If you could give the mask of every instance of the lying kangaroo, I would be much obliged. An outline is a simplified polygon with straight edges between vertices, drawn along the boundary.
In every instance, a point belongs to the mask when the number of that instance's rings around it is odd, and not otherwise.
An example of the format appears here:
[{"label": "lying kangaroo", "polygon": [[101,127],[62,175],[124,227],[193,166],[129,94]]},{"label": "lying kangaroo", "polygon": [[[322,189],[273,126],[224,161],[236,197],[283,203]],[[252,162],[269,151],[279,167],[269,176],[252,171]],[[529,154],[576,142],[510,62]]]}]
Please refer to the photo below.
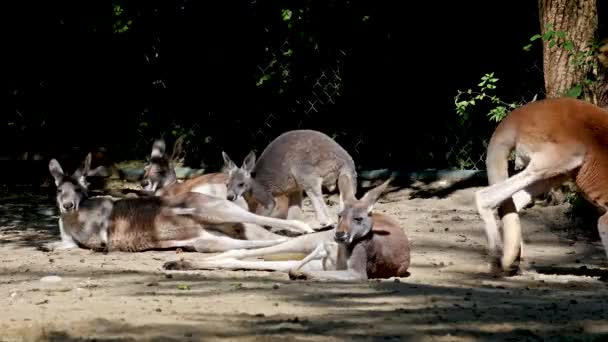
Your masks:
[{"label": "lying kangaroo", "polygon": [[227,198],[233,201],[243,196],[248,203],[251,211],[263,216],[270,216],[276,205],[274,198],[282,195],[288,198],[288,219],[296,218],[301,214],[303,190],[310,199],[321,228],[335,227],[335,222],[330,216],[323,198],[322,188],[326,187],[329,191],[334,191],[339,175],[347,175],[354,181],[353,188],[356,193],[356,185],[357,175],[354,162],[348,152],[328,136],[323,133],[312,130],[294,130],[282,134],[270,143],[262,153],[257,161],[253,150],[246,156],[240,169],[223,151],[224,165],[229,174],[227,189],[228,193]]},{"label": "lying kangaroo", "polygon": [[[373,212],[374,205],[389,183],[391,179],[368,191],[361,199],[357,200],[352,190],[353,186],[349,176],[341,175],[338,184],[342,203],[337,228],[333,230],[318,232],[301,236],[271,247],[246,250],[233,250],[193,263],[184,260],[167,262],[162,266],[169,270],[218,269],[232,269],[265,270],[289,272],[292,279],[340,280],[347,281],[407,276],[410,263],[410,247],[408,237],[396,221],[384,214]],[[283,253],[311,253],[302,260],[286,261],[256,261],[238,260],[243,258],[275,255]]]},{"label": "lying kangaroo", "polygon": [[[200,175],[182,182],[178,182],[174,168],[174,163],[165,162],[169,159],[164,155],[164,151],[154,147],[165,143],[158,139],[154,144],[149,164],[145,168],[145,172],[142,181],[142,186],[156,185],[147,190],[154,189],[154,195],[165,197],[175,196],[189,192],[196,192],[225,199],[227,195],[227,188],[228,174],[225,172],[219,172]],[[258,239],[262,238],[267,239],[272,237],[277,238],[277,235],[261,227],[248,224],[240,224],[234,226],[237,234],[247,239]],[[275,214],[271,216],[277,218],[287,219],[287,197],[283,196],[276,198],[278,206],[276,207]],[[247,202],[242,198],[234,201],[234,203],[247,210],[249,209]],[[281,228],[293,231],[290,227],[284,226]],[[294,232],[300,234],[303,232],[299,230]]]},{"label": "lying kangaroo", "polygon": [[[568,180],[573,180],[583,196],[593,203],[605,213],[608,207],[608,112],[588,102],[571,98],[552,98],[529,103],[514,110],[497,126],[490,140],[487,150],[486,162],[489,186],[479,191],[475,195],[477,209],[484,222],[489,252],[496,272],[510,272],[517,271],[523,252],[521,227],[518,214],[533,198]],[[608,213],[599,218],[597,228],[604,247],[608,254]],[[493,210],[498,207],[498,213],[503,225],[504,246],[502,256],[498,256],[498,247],[502,244]],[[516,169],[524,169],[509,178],[508,171],[508,157],[514,150]]]},{"label": "lying kangaroo", "polygon": [[112,199],[106,197],[88,198],[86,176],[90,167],[91,154],[87,154],[83,166],[70,175],[65,175],[57,160],[53,159],[49,162],[49,169],[57,187],[57,195],[56,199],[60,212],[59,222],[61,242],[49,244],[46,249],[65,249],[77,247],[83,247],[95,250],[136,252],[152,249],[159,249],[180,247],[201,252],[219,252],[237,249],[270,246],[288,240],[284,238],[264,240],[244,240],[231,238],[221,231],[230,228],[236,223],[247,223],[272,226],[288,226],[301,231],[312,230],[304,222],[283,220],[256,215],[225,199],[192,192],[169,197],[152,196],[148,197]]}]

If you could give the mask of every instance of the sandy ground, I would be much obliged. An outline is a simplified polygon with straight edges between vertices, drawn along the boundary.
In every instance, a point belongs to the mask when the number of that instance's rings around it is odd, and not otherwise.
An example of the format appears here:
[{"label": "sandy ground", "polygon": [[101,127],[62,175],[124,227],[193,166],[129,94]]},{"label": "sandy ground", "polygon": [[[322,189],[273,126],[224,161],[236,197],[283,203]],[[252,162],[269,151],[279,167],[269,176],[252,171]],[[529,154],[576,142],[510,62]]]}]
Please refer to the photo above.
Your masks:
[{"label": "sandy ground", "polygon": [[[248,341],[284,340],[293,341],[315,340],[510,341],[608,341],[608,306],[604,252],[595,232],[577,229],[564,215],[566,206],[528,208],[522,216],[526,245],[526,260],[534,268],[517,276],[499,279],[488,276],[484,256],[485,237],[472,201],[473,188],[458,190],[444,197],[414,198],[409,188],[387,193],[377,206],[377,210],[389,213],[400,221],[412,243],[412,263],[410,277],[350,284],[291,281],[285,273],[244,271],[204,271],[189,273],[164,272],[160,267],[164,262],[181,257],[196,258],[196,253],[157,252],[100,254],[81,249],[61,252],[43,252],[36,249],[38,243],[58,238],[57,219],[53,196],[29,194],[2,198],[0,208],[0,341],[189,341],[212,340]],[[46,276],[60,276],[57,282],[40,281]],[[312,221],[311,205],[306,199],[306,215]]]}]

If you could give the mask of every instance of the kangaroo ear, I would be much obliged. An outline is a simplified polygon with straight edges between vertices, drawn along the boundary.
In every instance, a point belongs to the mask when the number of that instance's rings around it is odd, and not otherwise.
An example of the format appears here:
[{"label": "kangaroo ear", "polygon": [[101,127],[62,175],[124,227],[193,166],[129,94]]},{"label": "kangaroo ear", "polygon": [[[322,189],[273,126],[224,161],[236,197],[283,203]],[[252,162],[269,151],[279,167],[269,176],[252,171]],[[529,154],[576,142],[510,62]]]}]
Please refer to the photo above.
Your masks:
[{"label": "kangaroo ear", "polygon": [[57,160],[53,158],[53,159],[50,160],[49,165],[49,170],[54,179],[56,187],[57,186],[58,186],[64,176],[64,172],[62,168]]},{"label": "kangaroo ear", "polygon": [[256,158],[255,153],[254,151],[250,151],[248,155],[245,158],[242,167],[246,172],[251,173],[252,173],[253,170],[255,166]]},{"label": "kangaroo ear", "polygon": [[344,208],[344,203],[348,201],[355,200],[354,189],[353,183],[350,176],[343,174],[338,177],[338,187],[340,195],[339,200],[339,211],[342,211]]},{"label": "kangaroo ear", "polygon": [[236,169],[237,167],[236,165],[227,154],[223,151],[222,150],[222,155],[224,163],[224,169],[228,171],[230,171]]},{"label": "kangaroo ear", "polygon": [[159,140],[155,140],[152,147],[151,158],[159,158],[164,156],[165,154],[166,148],[166,144],[164,140],[162,139],[157,139]]},{"label": "kangaroo ear", "polygon": [[175,163],[183,151],[183,143],[186,136],[185,134],[184,134],[179,137],[176,140],[174,144],[170,160]]},{"label": "kangaroo ear", "polygon": [[73,173],[74,178],[76,178],[82,186],[86,188],[88,185],[86,181],[86,178],[90,171],[90,167],[92,158],[92,154],[89,152],[85,158],[83,163],[82,166]]},{"label": "kangaroo ear", "polygon": [[370,190],[360,199],[367,207],[367,212],[370,214],[374,206],[383,193],[387,189],[388,184],[395,178],[391,176],[390,178],[381,184]]}]

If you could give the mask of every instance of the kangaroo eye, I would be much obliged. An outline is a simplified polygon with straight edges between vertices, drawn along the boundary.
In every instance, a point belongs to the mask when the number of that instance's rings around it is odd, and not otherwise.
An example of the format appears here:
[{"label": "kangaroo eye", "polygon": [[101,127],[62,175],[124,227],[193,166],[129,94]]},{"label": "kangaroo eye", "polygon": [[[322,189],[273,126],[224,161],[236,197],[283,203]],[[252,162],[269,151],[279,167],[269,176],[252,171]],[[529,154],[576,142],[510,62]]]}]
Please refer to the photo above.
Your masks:
[{"label": "kangaroo eye", "polygon": [[354,218],[355,222],[360,223],[364,220],[363,219],[362,217],[356,217]]},{"label": "kangaroo eye", "polygon": [[238,186],[240,187],[244,187],[245,184],[243,183],[239,183]]}]

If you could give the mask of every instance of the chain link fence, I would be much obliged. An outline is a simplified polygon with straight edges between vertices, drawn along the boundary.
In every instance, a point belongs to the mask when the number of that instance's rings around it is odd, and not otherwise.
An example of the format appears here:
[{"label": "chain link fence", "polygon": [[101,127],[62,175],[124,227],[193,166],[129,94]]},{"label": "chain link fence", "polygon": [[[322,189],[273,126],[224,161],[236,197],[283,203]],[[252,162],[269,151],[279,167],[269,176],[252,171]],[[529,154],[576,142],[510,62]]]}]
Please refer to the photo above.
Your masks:
[{"label": "chain link fence", "polygon": [[[299,75],[294,75],[291,68],[290,47],[289,41],[285,40],[275,52],[269,52],[267,60],[257,66],[259,85],[274,79],[274,82],[283,82],[287,89],[292,83],[297,83],[283,104],[285,111],[295,115],[280,115],[274,112],[266,113],[261,124],[256,127],[253,132],[255,139],[261,145],[267,143],[282,132],[282,127],[291,126],[292,120],[298,120],[298,126],[306,126],[315,114],[322,116],[336,107],[339,103],[344,80],[343,69],[345,54],[340,54],[330,61],[318,66],[315,70],[307,69],[307,75],[299,80],[293,80]],[[423,135],[427,141],[421,141],[415,152],[421,155],[419,165],[412,166],[418,169],[425,169],[429,165],[436,165],[442,168],[478,170],[485,170],[485,151],[489,136],[482,136],[472,133],[475,129],[474,125],[463,126],[458,124],[455,112],[453,122],[445,122],[438,131],[436,127],[421,127],[422,131],[426,129],[430,132]],[[355,154],[362,145],[374,143],[365,140],[366,131],[349,130],[345,132],[326,132],[335,138],[339,136],[344,141],[348,141],[350,150]]]}]

